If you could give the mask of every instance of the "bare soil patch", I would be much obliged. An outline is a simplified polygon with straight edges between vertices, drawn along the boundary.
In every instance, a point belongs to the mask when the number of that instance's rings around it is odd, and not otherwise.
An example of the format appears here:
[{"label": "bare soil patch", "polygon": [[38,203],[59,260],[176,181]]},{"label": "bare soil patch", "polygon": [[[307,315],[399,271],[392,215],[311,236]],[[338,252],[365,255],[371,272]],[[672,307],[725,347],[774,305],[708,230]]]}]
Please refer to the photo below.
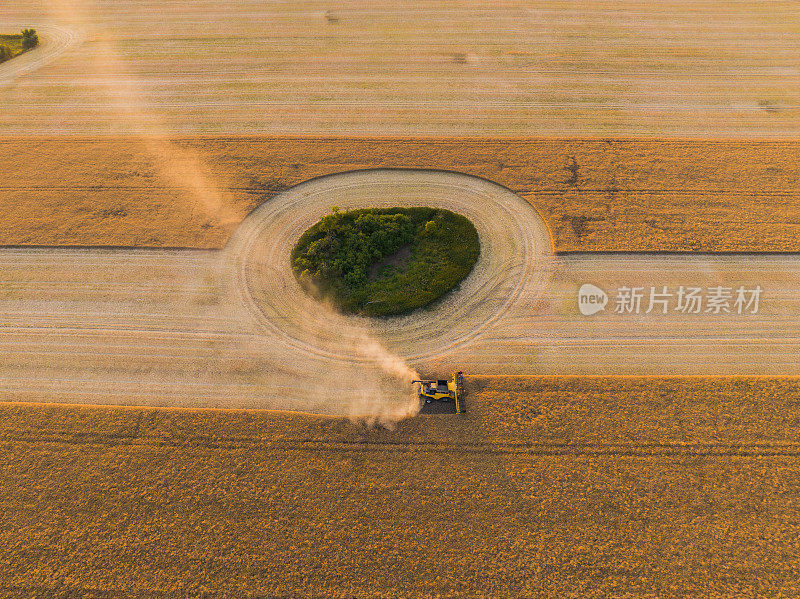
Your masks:
[{"label": "bare soil patch", "polygon": [[411,256],[411,246],[407,245],[400,248],[396,251],[370,267],[368,275],[370,280],[377,280],[383,273],[395,271],[404,272],[409,259]]}]

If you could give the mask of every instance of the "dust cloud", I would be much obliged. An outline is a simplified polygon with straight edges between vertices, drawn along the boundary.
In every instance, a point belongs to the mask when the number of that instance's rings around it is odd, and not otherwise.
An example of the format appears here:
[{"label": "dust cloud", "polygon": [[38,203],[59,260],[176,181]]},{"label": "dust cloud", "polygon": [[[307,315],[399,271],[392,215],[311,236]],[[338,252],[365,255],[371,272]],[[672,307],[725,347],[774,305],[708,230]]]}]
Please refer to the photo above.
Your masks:
[{"label": "dust cloud", "polygon": [[193,216],[203,220],[204,224],[224,227],[240,221],[242,216],[232,209],[233,203],[228,196],[226,188],[202,161],[197,152],[174,141],[172,132],[162,117],[149,101],[134,71],[125,63],[116,47],[116,43],[109,30],[98,30],[92,26],[92,11],[97,12],[100,8],[82,0],[53,0],[48,6],[52,17],[77,27],[86,33],[93,43],[91,50],[86,53],[87,65],[98,79],[104,79],[107,73],[114,73],[114,85],[98,88],[107,95],[110,105],[116,113],[120,132],[134,130],[143,132],[138,137],[150,156],[152,164],[164,182],[179,193],[177,197],[188,203]]},{"label": "dust cloud", "polygon": [[[154,404],[141,390],[152,387],[160,405],[179,405],[281,409],[339,415],[387,425],[418,412],[418,400],[410,382],[418,376],[399,357],[390,353],[365,329],[347,322],[322,304],[318,309],[330,311],[329,323],[336,323],[338,347],[321,356],[309,348],[298,348],[254,327],[253,319],[240,304],[226,302],[203,290],[208,280],[218,280],[219,264],[204,256],[197,259],[204,264],[196,278],[180,276],[181,264],[164,257],[165,285],[174,286],[176,280],[183,279],[182,292],[171,295],[167,302],[145,308],[198,327],[199,331],[181,330],[184,340],[176,340],[168,349],[186,363],[182,371],[149,355],[140,359],[148,368],[113,360],[105,367],[98,358],[92,376],[109,383],[116,373],[137,371],[132,377],[130,398],[121,385],[112,403]],[[98,29],[93,18],[102,7],[87,0],[55,0],[47,4],[51,18],[82,30],[92,43],[84,58],[98,79],[109,79],[106,75],[113,72],[113,85],[99,87],[117,114],[120,131],[145,131],[139,137],[160,177],[191,210],[192,218],[202,219],[205,224],[223,227],[240,221],[243,215],[235,213],[225,187],[213,174],[195,151],[176,142],[166,122],[149,100],[132,67],[125,63],[111,31]],[[75,297],[77,311],[96,302],[87,286],[86,297]],[[135,282],[131,280],[124,299],[137,303]],[[110,315],[95,315],[106,322]],[[110,311],[117,312],[116,307],[105,304]],[[113,276],[124,279],[126,274],[117,273]],[[135,343],[145,345],[145,339],[137,339]],[[113,320],[126,311],[122,308]],[[156,287],[160,282],[149,280]]]},{"label": "dust cloud", "polygon": [[242,288],[234,283],[229,289],[228,298],[218,305],[228,319],[235,318],[239,333],[225,357],[248,361],[243,370],[250,372],[257,383],[259,406],[272,409],[299,411],[343,416],[372,425],[392,427],[398,421],[415,415],[420,410],[418,391],[411,382],[420,376],[399,356],[391,352],[367,328],[358,317],[343,316],[327,302],[313,300],[298,288],[293,319],[299,321],[308,320],[311,311],[325,323],[315,330],[315,338],[306,343],[285,333],[287,321],[271,321],[266,326],[247,309],[248,296],[242,294]]}]

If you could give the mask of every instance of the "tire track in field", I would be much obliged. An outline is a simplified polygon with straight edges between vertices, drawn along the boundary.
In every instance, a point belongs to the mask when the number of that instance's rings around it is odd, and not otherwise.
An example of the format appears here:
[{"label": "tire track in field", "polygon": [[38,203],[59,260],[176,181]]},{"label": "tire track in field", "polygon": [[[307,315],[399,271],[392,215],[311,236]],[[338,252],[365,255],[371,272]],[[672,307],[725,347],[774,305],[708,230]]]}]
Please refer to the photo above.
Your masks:
[{"label": "tire track in field", "polygon": [[187,447],[228,450],[246,447],[256,451],[343,453],[386,452],[407,452],[440,454],[444,451],[477,454],[555,456],[620,456],[643,457],[693,456],[716,457],[763,457],[800,456],[800,443],[674,443],[530,442],[468,442],[453,440],[430,441],[426,440],[391,441],[295,439],[282,438],[276,441],[253,437],[174,436],[166,437],[143,436],[135,434],[100,434],[92,432],[54,432],[34,433],[10,430],[0,438],[0,443],[15,444],[23,443],[46,444],[115,446],[128,445],[140,447]]}]

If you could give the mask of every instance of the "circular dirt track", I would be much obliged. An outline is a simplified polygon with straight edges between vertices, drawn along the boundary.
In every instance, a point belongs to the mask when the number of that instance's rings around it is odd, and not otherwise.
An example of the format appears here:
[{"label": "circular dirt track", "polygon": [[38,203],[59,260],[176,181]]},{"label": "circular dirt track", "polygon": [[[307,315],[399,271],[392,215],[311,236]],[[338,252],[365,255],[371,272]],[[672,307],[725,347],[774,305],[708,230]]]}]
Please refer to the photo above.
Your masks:
[{"label": "circular dirt track", "polygon": [[[346,362],[376,360],[370,351],[364,350],[363,339],[373,339],[402,358],[422,363],[440,357],[478,336],[506,313],[521,297],[524,286],[526,302],[531,300],[531,290],[544,289],[550,271],[545,266],[552,256],[551,236],[541,216],[529,203],[507,189],[480,178],[449,172],[400,169],[380,169],[344,173],[308,181],[281,193],[252,212],[239,227],[225,251],[233,263],[237,293],[264,332],[295,351]],[[332,205],[348,211],[360,207],[424,206],[439,207],[464,215],[474,223],[480,237],[481,255],[471,274],[453,291],[432,305],[405,316],[382,318],[343,316],[306,295],[294,277],[290,263],[290,252],[303,232],[331,210]]]}]

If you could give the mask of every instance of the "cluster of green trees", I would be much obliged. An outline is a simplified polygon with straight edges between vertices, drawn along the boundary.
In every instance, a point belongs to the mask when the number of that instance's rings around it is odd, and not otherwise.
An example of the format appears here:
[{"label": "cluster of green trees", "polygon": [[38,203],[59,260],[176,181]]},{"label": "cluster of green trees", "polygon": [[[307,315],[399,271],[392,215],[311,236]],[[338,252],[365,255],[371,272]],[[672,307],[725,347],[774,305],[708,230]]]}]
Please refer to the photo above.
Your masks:
[{"label": "cluster of green trees", "polygon": [[24,29],[22,32],[22,45],[24,49],[31,49],[37,47],[39,44],[39,40],[37,32],[33,29]]},{"label": "cluster of green trees", "polygon": [[480,246],[476,230],[468,219],[448,211],[431,208],[416,207],[412,208],[366,209],[343,212],[336,209],[303,234],[292,252],[292,265],[297,278],[306,290],[316,296],[329,298],[344,312],[381,316],[404,313],[430,303],[457,285],[471,270],[479,256]]},{"label": "cluster of green trees", "polygon": [[379,213],[367,211],[356,211],[344,213],[336,211],[325,217],[315,226],[313,234],[303,240],[303,250],[296,252],[293,266],[302,278],[317,281],[329,281],[338,280],[351,289],[366,283],[370,266],[413,240],[415,231],[411,220],[407,215],[395,213]]}]

